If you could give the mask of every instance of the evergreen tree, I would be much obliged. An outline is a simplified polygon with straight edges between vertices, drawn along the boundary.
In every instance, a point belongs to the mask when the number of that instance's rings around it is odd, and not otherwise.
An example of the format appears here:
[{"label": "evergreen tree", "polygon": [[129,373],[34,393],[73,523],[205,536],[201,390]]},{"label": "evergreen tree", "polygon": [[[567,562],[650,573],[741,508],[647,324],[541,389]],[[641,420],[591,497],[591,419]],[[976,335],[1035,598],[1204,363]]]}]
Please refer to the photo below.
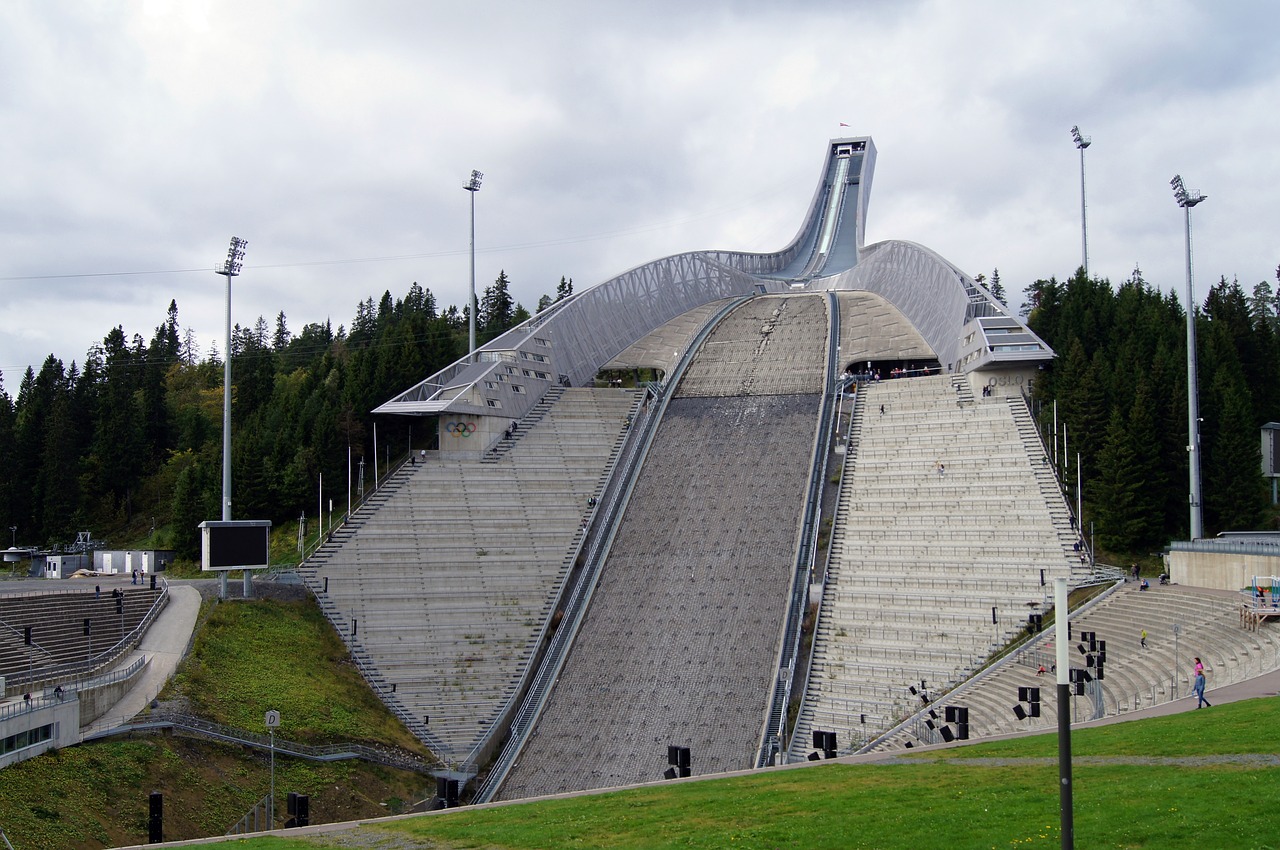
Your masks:
[{"label": "evergreen tree", "polygon": [[[16,471],[15,410],[13,400],[5,389],[2,375],[0,375],[0,469]],[[17,502],[20,494],[19,483],[13,474],[0,476],[0,527],[8,528],[17,524],[18,510]],[[22,529],[25,534],[29,529]]]},{"label": "evergreen tree", "polygon": [[276,325],[271,344],[272,350],[278,354],[284,351],[289,345],[291,338],[287,325],[285,313],[281,309],[276,318]]},{"label": "evergreen tree", "polygon": [[89,464],[93,489],[98,493],[111,496],[111,506],[124,508],[127,516],[132,492],[148,465],[149,456],[142,427],[143,419],[142,412],[137,404],[140,370],[145,364],[145,348],[140,358],[138,349],[126,347],[122,326],[117,326],[103,339],[103,366],[98,414]]},{"label": "evergreen tree", "polygon": [[998,268],[993,270],[988,289],[994,297],[1003,305],[1007,307],[1008,305],[1006,294],[1001,282]]},{"label": "evergreen tree", "polygon": [[1203,490],[1206,528],[1221,531],[1255,529],[1266,502],[1266,487],[1262,476],[1259,431],[1254,421],[1249,393],[1240,374],[1221,368],[1214,376],[1210,391],[1219,418],[1205,453]]},{"label": "evergreen tree", "polygon": [[573,293],[573,283],[572,278],[566,279],[563,275],[558,285],[557,284],[555,301],[558,302],[570,297]]},{"label": "evergreen tree", "polygon": [[509,281],[503,269],[493,285],[485,288],[477,317],[477,326],[490,338],[496,337],[513,326],[514,302],[509,290]]},{"label": "evergreen tree", "polygon": [[1094,515],[1099,542],[1105,550],[1126,550],[1130,544],[1126,527],[1134,515],[1137,491],[1142,482],[1135,482],[1127,473],[1133,466],[1132,444],[1127,435],[1126,419],[1118,409],[1113,409],[1101,450],[1098,455],[1098,474],[1095,479]]}]

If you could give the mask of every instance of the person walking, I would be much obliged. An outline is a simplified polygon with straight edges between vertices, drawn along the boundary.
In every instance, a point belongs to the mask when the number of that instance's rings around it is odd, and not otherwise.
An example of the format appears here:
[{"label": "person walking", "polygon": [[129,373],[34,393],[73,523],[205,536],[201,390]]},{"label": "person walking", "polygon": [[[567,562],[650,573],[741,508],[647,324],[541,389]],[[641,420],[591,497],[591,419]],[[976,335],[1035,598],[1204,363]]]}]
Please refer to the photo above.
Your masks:
[{"label": "person walking", "polygon": [[1211,704],[1205,699],[1204,695],[1206,684],[1206,680],[1203,665],[1200,658],[1196,656],[1194,669],[1195,673],[1193,685],[1193,692],[1197,698],[1197,709],[1204,707],[1211,707]]},{"label": "person walking", "polygon": [[1143,649],[1147,648],[1147,633],[1145,629],[1142,629],[1140,635],[1140,645]]}]

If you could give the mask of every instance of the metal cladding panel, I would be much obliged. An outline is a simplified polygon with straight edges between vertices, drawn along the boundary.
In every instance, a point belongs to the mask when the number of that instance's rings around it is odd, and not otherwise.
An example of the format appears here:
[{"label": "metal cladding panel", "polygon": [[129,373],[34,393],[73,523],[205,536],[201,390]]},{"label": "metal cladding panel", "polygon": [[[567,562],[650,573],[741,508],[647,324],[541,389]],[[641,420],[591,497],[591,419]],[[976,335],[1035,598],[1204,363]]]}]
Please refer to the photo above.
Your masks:
[{"label": "metal cladding panel", "polygon": [[942,364],[954,364],[969,298],[956,270],[934,253],[913,243],[888,240],[865,248],[859,266],[821,282],[831,290],[864,290],[881,296],[901,312],[919,332]]}]

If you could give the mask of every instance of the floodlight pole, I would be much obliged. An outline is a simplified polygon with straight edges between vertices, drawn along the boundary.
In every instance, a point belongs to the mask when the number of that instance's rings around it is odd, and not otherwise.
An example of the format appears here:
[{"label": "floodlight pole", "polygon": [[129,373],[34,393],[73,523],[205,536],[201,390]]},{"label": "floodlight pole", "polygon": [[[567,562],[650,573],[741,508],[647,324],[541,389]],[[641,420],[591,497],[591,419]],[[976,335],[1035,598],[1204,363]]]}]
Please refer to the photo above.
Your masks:
[{"label": "floodlight pole", "polygon": [[1055,607],[1055,636],[1059,761],[1061,847],[1065,850],[1072,850],[1074,844],[1071,733],[1071,701],[1069,670],[1070,657],[1068,651],[1069,629],[1067,578],[1060,577],[1054,579]]},{"label": "floodlight pole", "polygon": [[477,310],[475,276],[475,195],[479,191],[484,174],[473,169],[469,182],[463,188],[470,193],[470,302],[468,311],[469,315],[469,349],[468,362],[474,362],[474,354],[476,347],[476,314]]},{"label": "floodlight pole", "polygon": [[1203,536],[1201,469],[1198,404],[1196,336],[1195,321],[1195,301],[1192,272],[1191,208],[1206,199],[1198,190],[1192,193],[1186,190],[1180,175],[1176,175],[1170,182],[1177,204],[1184,209],[1185,223],[1187,308],[1188,433],[1189,472],[1190,540],[1196,540]]},{"label": "floodlight pole", "polygon": [[1085,178],[1085,160],[1084,151],[1091,143],[1091,137],[1081,135],[1077,126],[1072,126],[1071,131],[1075,143],[1080,152],[1081,188],[1082,249],[1082,259],[1081,264],[1087,278],[1088,272],[1087,229]]},{"label": "floodlight pole", "polygon": [[[226,260],[213,271],[226,278],[226,344],[224,370],[223,451],[221,520],[225,522],[231,520],[231,353],[232,349],[231,296],[232,278],[239,275],[248,241],[232,236]],[[227,573],[223,570],[220,574],[220,598],[227,598]],[[251,587],[247,570],[244,578],[246,591]]]}]

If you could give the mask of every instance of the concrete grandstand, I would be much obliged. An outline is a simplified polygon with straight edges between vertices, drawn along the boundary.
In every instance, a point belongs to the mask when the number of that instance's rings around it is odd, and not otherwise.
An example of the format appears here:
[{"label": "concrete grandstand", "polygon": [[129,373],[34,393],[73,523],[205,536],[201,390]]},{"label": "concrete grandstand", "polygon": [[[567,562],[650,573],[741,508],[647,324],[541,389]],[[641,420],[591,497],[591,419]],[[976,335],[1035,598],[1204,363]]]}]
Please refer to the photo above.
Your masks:
[{"label": "concrete grandstand", "polygon": [[[1049,601],[1054,577],[1093,580],[1072,517],[1028,414],[1024,394],[1053,352],[981,285],[930,250],[901,240],[864,245],[863,235],[876,149],[868,137],[829,142],[812,202],[797,237],[777,253],[695,252],[656,260],[570,297],[383,404],[375,412],[425,418],[439,433],[439,450],[402,472],[381,503],[369,505],[301,572],[381,695],[442,758],[465,776],[493,763],[478,799],[519,797],[661,779],[670,746],[689,747],[695,775],[805,757],[812,730],[834,731],[846,752],[912,723],[922,680],[934,694],[959,686]],[[602,371],[656,370],[658,380],[625,390],[596,379]],[[814,622],[812,650],[804,639],[806,617]]]}]

